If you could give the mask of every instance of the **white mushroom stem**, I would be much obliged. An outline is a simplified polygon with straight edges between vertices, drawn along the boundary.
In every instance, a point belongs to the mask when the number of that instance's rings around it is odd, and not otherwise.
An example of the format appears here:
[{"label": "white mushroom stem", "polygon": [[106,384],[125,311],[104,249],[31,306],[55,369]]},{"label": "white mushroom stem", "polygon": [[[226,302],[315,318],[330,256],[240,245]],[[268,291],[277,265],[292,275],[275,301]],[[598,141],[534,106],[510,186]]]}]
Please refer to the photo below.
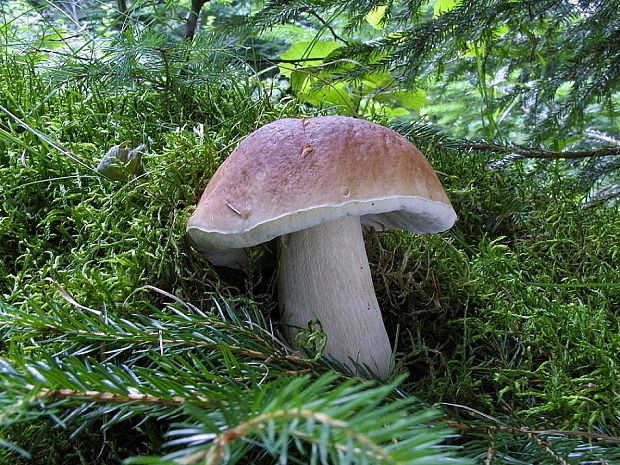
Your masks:
[{"label": "white mushroom stem", "polygon": [[352,360],[359,364],[366,365],[383,379],[388,377],[392,363],[392,351],[375,294],[364,244],[359,217],[348,216],[344,218],[280,237],[278,282],[279,298],[285,336],[292,344],[299,328],[307,328],[310,321],[320,321],[327,338],[326,353],[337,360],[353,368]]}]

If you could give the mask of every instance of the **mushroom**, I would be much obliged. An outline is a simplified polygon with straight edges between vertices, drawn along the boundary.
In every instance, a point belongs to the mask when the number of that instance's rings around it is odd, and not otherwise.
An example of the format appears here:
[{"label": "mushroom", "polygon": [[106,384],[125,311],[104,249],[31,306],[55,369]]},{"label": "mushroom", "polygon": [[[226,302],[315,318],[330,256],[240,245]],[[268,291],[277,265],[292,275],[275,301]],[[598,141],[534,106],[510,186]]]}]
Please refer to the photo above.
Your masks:
[{"label": "mushroom", "polygon": [[456,215],[433,169],[419,150],[395,131],[365,120],[340,116],[326,116],[304,119],[282,119],[263,126],[245,138],[222,164],[209,182],[187,227],[190,237],[216,265],[243,267],[244,249],[278,237],[278,293],[285,338],[294,346],[296,333],[318,320],[327,338],[325,353],[354,370],[364,365],[383,379],[388,378],[392,363],[392,350],[374,291],[362,233],[362,226],[378,230],[397,229],[420,233],[442,232],[454,224]]}]

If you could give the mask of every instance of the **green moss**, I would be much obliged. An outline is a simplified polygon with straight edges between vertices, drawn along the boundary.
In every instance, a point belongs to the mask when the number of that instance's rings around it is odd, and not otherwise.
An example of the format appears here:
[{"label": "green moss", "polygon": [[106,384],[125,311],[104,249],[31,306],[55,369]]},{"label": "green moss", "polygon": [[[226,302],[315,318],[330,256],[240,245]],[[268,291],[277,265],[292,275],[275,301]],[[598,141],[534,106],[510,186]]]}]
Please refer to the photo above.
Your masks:
[{"label": "green moss", "polygon": [[[563,165],[517,161],[499,168],[489,168],[491,159],[481,154],[427,151],[459,213],[456,228],[444,234],[416,236],[405,233],[368,234],[367,242],[375,283],[390,335],[398,340],[397,372],[408,373],[405,389],[428,402],[446,402],[464,405],[532,427],[599,429],[617,435],[619,414],[620,292],[617,281],[620,258],[620,217],[617,206],[583,204],[580,185]],[[254,94],[249,83],[208,82],[184,94],[182,102],[144,85],[121,92],[69,83],[58,90],[32,67],[4,57],[0,64],[0,104],[25,121],[26,125],[59,141],[85,164],[80,165],[4,115],[0,125],[13,138],[0,138],[0,292],[4,301],[24,309],[74,308],[75,303],[112,315],[149,314],[170,300],[153,287],[202,308],[213,294],[266,310],[276,307],[269,276],[216,270],[187,242],[184,225],[208,179],[242,136],[273,119],[301,114],[302,108],[287,101],[275,102]],[[157,453],[157,441],[124,446],[89,445],[96,429],[74,440],[42,421],[4,435],[22,446],[36,436],[48,463],[91,463],[102,449],[109,464],[123,456],[116,447],[134,453]],[[111,146],[126,140],[133,146],[145,144],[146,177],[123,183],[97,176],[93,169]],[[41,349],[31,341],[2,341],[5,355],[17,350],[35,354]],[[124,437],[126,431],[110,430],[109,437]],[[7,451],[3,463],[14,463]],[[59,447],[49,446],[58,438]]]},{"label": "green moss", "polygon": [[[575,200],[578,196],[568,188],[556,191],[544,178],[524,176],[526,160],[499,171],[489,169],[480,154],[441,154],[434,162],[451,176],[445,181],[460,217],[453,231],[437,236],[412,236],[400,232],[372,237],[370,244],[371,261],[375,263],[374,277],[393,335],[399,327],[400,370],[410,372],[410,389],[425,400],[468,405],[486,412],[521,417],[521,421],[560,428],[593,428],[605,425],[618,435],[620,374],[617,356],[620,351],[620,288],[617,281],[620,249],[620,218],[617,207],[595,208]],[[570,183],[570,172],[563,179]]]}]

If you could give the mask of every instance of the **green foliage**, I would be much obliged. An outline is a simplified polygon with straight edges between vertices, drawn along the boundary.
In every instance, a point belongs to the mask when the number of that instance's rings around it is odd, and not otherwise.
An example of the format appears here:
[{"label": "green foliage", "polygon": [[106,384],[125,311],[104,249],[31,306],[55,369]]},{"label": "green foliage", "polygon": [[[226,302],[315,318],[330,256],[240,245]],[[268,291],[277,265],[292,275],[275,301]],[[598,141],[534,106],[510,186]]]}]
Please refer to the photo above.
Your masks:
[{"label": "green foliage", "polygon": [[[488,2],[453,2],[391,1],[379,0],[338,2],[286,0],[269,2],[249,21],[262,30],[270,28],[273,24],[304,20],[313,26],[318,35],[331,33],[344,42],[331,60],[345,59],[350,65],[345,72],[347,79],[361,78],[369,73],[388,70],[394,73],[395,83],[409,89],[418,87],[435,89],[434,81],[451,82],[465,81],[481,92],[478,103],[483,106],[481,113],[492,134],[501,137],[504,129],[493,115],[498,109],[509,109],[532,130],[524,132],[535,141],[548,143],[561,132],[576,134],[590,106],[605,98],[609,105],[602,111],[608,119],[608,128],[616,128],[612,118],[617,112],[618,71],[616,65],[619,55],[617,36],[620,6],[617,1],[583,1],[575,3],[556,0],[515,2],[511,0],[499,0]],[[441,95],[432,95],[440,101]],[[574,47],[564,47],[569,42]]]},{"label": "green foliage", "polygon": [[[438,463],[470,463],[466,460],[450,459],[446,451],[435,446],[447,435],[443,428],[422,425],[436,418],[438,413],[425,409],[412,412],[417,400],[406,398],[384,402],[394,389],[394,385],[377,386],[356,380],[339,381],[332,373],[313,379],[303,373],[316,371],[313,365],[290,357],[268,333],[257,333],[257,327],[264,327],[262,316],[245,313],[242,320],[228,311],[233,321],[222,320],[215,315],[224,307],[214,300],[214,307],[208,315],[195,308],[169,308],[165,314],[119,318],[77,310],[68,311],[59,307],[46,311],[30,308],[28,312],[4,307],[0,316],[1,324],[12,340],[34,340],[39,348],[36,360],[30,360],[17,351],[8,352],[11,361],[0,361],[2,424],[6,426],[47,416],[64,428],[77,426],[77,431],[105,417],[102,430],[138,416],[144,419],[173,420],[176,426],[168,433],[168,446],[177,450],[161,458],[151,457],[131,459],[125,463],[235,463],[248,454],[247,440],[273,457],[299,456],[312,463],[373,463],[399,464]],[[45,349],[54,346],[58,353],[51,354]]]},{"label": "green foliage", "polygon": [[279,73],[290,80],[291,87],[298,99],[319,108],[329,107],[333,111],[341,114],[356,115],[361,111],[366,113],[373,112],[390,117],[407,114],[412,110],[419,111],[427,100],[424,90],[399,90],[393,86],[394,80],[389,71],[379,71],[367,74],[363,79],[349,80],[341,78],[352,68],[352,61],[338,57],[343,46],[336,40],[314,40],[294,42],[290,48],[280,55]]},{"label": "green foliage", "polygon": [[[527,143],[535,149],[552,150],[590,150],[594,146],[607,145],[618,154],[617,125],[619,80],[616,66],[618,51],[615,35],[618,29],[620,5],[617,1],[576,3],[556,1],[514,2],[510,0],[490,2],[392,2],[378,1],[356,2],[304,2],[289,0],[268,3],[247,22],[262,32],[284,30],[279,24],[304,23],[303,40],[313,34],[308,51],[314,42],[331,38],[339,47],[325,55],[323,61],[306,62],[300,54],[298,65],[285,64],[303,75],[293,74],[290,84],[299,98],[316,106],[339,105],[331,110],[347,114],[367,114],[379,118],[412,120],[419,116],[439,125],[452,136],[491,141],[496,145]],[[575,168],[583,180],[590,183],[593,195],[603,199],[617,197],[619,158],[607,159],[599,157]],[[288,38],[297,49],[300,39]]]},{"label": "green foliage", "polygon": [[[421,116],[455,139],[477,140],[480,151],[507,145],[541,151],[584,151],[584,157],[595,148],[606,147],[617,156],[620,144],[617,137],[620,82],[616,65],[619,51],[616,38],[620,22],[620,3],[613,1],[562,2],[557,0],[516,2],[508,0],[466,2],[448,1],[350,1],[340,2],[287,0],[267,3],[257,12],[243,21],[267,38],[279,35],[291,43],[290,48],[268,57],[275,60],[297,98],[314,106],[342,114],[367,115],[382,121],[414,121]],[[571,164],[581,181],[590,185],[592,196],[602,200],[617,198],[620,166],[619,158],[591,157],[588,163]]]},{"label": "green foliage", "polygon": [[280,57],[284,60],[312,60],[319,58],[318,63],[314,66],[292,67],[288,65],[280,65],[280,73],[290,78],[291,86],[300,100],[319,107],[323,106],[342,107],[345,112],[355,112],[355,104],[345,83],[329,83],[329,73],[321,72],[319,67],[324,65],[329,59],[329,54],[340,46],[336,41],[302,41],[294,44]]},{"label": "green foliage", "polygon": [[[460,219],[448,237],[415,237],[400,233],[376,237],[371,260],[377,263],[374,279],[377,287],[384,287],[382,308],[389,308],[393,333],[400,324],[399,348],[410,355],[413,369],[412,392],[428,391],[427,400],[464,403],[482,410],[515,414],[532,423],[552,422],[564,428],[610,428],[617,436],[618,400],[618,360],[620,320],[615,309],[620,308],[620,285],[617,280],[620,224],[617,206],[606,209],[580,204],[581,186],[562,162],[529,167],[527,162],[492,167],[490,158],[479,153],[430,152],[429,157],[438,171],[451,174],[443,179]],[[404,249],[403,256],[392,251]]]},{"label": "green foliage", "polygon": [[[202,19],[214,23],[191,42],[181,40],[178,17],[187,14],[188,3],[134,1],[125,16],[103,4],[83,10],[84,39],[76,43],[68,17],[33,11],[18,2],[2,3],[0,72],[0,463],[395,463],[574,464],[618,462],[620,307],[620,217],[613,193],[618,157],[531,160],[516,153],[528,140],[557,150],[587,148],[595,135],[600,144],[617,144],[617,94],[613,44],[602,40],[615,34],[615,2],[340,2],[266,2],[262,10],[253,2],[212,2]],[[417,236],[398,232],[366,235],[374,282],[389,332],[397,344],[396,381],[385,385],[347,377],[345,368],[326,360],[299,359],[279,341],[271,267],[244,273],[213,268],[186,240],[185,222],[209,177],[243,136],[280,117],[315,115],[318,111],[361,115],[392,126],[418,144],[437,170],[460,218],[455,228],[443,235]],[[251,21],[274,30],[251,42],[244,31],[219,28],[231,13],[257,13]],[[140,146],[144,173],[131,164],[128,148]],[[571,49],[562,45],[570,33],[589,38]],[[96,168],[110,163],[123,174],[105,177]],[[592,138],[572,123],[582,120]],[[270,54],[266,68],[257,52]],[[306,337],[321,339],[319,328]],[[573,66],[577,57],[589,66]]]}]

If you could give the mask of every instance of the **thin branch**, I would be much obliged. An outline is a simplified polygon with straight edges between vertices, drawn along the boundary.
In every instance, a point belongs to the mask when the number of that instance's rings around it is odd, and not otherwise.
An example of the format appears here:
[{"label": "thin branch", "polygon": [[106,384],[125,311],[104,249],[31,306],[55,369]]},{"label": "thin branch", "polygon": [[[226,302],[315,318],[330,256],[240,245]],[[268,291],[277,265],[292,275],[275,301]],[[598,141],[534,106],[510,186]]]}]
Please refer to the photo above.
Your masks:
[{"label": "thin branch", "polygon": [[[507,147],[493,144],[475,143],[462,143],[457,146],[465,150],[478,150],[496,153],[513,153],[525,158],[554,159],[577,159],[600,156],[616,156],[620,155],[620,147],[608,147],[595,150],[573,151],[560,152],[556,151],[547,151],[534,149]],[[438,143],[437,145],[441,147],[444,144]]]},{"label": "thin branch", "polygon": [[[160,333],[147,333],[141,338],[136,335],[129,334],[125,335],[117,335],[94,331],[69,329],[64,328],[47,323],[40,325],[30,324],[28,326],[39,331],[50,331],[60,333],[68,333],[87,337],[91,337],[116,342],[128,342],[134,344],[169,345],[174,344],[181,344],[192,346],[209,347],[215,349],[221,349],[224,344],[197,340],[175,339],[164,339],[160,338]],[[234,345],[225,345],[226,348],[240,354],[268,361],[273,359],[292,361],[297,363],[310,362],[296,355],[266,354],[262,352]],[[3,325],[20,326],[25,326],[23,322],[16,322],[4,321]]]},{"label": "thin branch", "polygon": [[281,59],[261,57],[257,57],[252,59],[259,63],[275,64],[282,63],[287,63],[294,64],[308,62],[316,61],[320,62],[325,61],[326,57],[303,58],[295,59]]},{"label": "thin branch", "polygon": [[[199,406],[205,408],[216,408],[220,405],[211,404],[208,398],[198,397],[194,399],[178,396],[174,396],[170,398],[164,398],[146,394],[141,394],[137,393],[125,395],[102,391],[83,391],[67,388],[53,389],[41,388],[35,396],[36,399],[76,399],[99,403],[119,404],[132,403],[144,405],[156,405],[178,407],[188,402],[199,403]],[[269,377],[292,376],[299,376],[310,373],[310,370],[291,370],[285,372],[269,375]],[[251,377],[244,377],[232,379],[237,382],[242,381],[248,381],[252,379]],[[28,389],[34,386],[28,385]]]},{"label": "thin branch", "polygon": [[561,465],[571,465],[555,452],[551,447],[550,442],[537,437],[531,433],[527,436],[538,444],[551,456]]},{"label": "thin branch", "polygon": [[199,16],[201,11],[203,7],[209,0],[191,0],[191,10],[186,22],[186,30],[184,35],[185,39],[190,40],[194,37],[197,26]]},{"label": "thin branch", "polygon": [[185,458],[181,463],[187,464],[196,463],[202,460],[209,464],[218,464],[224,461],[226,448],[232,443],[247,436],[254,431],[263,429],[265,424],[273,421],[298,419],[306,421],[310,420],[341,431],[348,437],[365,446],[367,450],[356,448],[356,453],[366,454],[378,462],[383,462],[389,460],[389,451],[377,444],[368,436],[353,430],[347,422],[332,417],[324,413],[306,409],[301,408],[290,410],[280,410],[260,415],[223,432],[214,439],[212,447]]},{"label": "thin branch", "polygon": [[586,205],[586,208],[591,208],[620,197],[620,192],[614,192],[610,194],[599,198],[597,198],[590,200],[588,205]]},{"label": "thin branch", "polygon": [[313,10],[304,10],[304,11],[317,19],[323,26],[329,30],[334,38],[342,42],[346,45],[349,45],[348,41],[339,36],[327,21],[326,21],[317,13]]},{"label": "thin branch", "polygon": [[493,460],[496,455],[497,451],[495,441],[495,435],[493,430],[489,428],[488,433],[489,445],[487,451],[484,461],[484,465],[492,465]]},{"label": "thin branch", "polygon": [[447,423],[450,428],[459,431],[476,431],[489,433],[491,431],[518,435],[523,434],[528,435],[544,435],[555,436],[559,435],[575,437],[582,437],[620,443],[620,437],[609,436],[600,434],[581,431],[559,430],[531,430],[526,428],[522,428],[506,426],[475,426],[459,422],[451,421]]},{"label": "thin branch", "polygon": [[119,11],[121,14],[125,14],[127,11],[127,4],[126,0],[117,0],[117,7]]},{"label": "thin branch", "polygon": [[215,408],[213,404],[208,404],[209,400],[205,398],[189,399],[182,397],[176,396],[167,399],[146,394],[134,394],[124,395],[100,391],[82,391],[71,389],[59,389],[55,390],[45,389],[41,389],[36,397],[40,399],[78,399],[92,402],[103,403],[114,403],[118,404],[131,403],[136,403],[146,405],[156,405],[177,407],[182,405],[187,402],[200,402],[203,407]]},{"label": "thin branch", "polygon": [[[433,132],[430,128],[419,127],[413,126],[403,133],[404,137],[409,137],[415,140],[420,140],[430,144],[434,147],[441,150],[460,151],[470,151],[474,150],[507,155],[511,155],[515,158],[560,159],[578,159],[601,156],[616,156],[620,155],[620,146],[614,146],[591,150],[565,151],[553,151],[536,148],[517,147],[498,144],[488,143],[452,140],[445,140],[445,134]],[[444,141],[437,139],[443,136]],[[419,129],[427,129],[422,133]]]},{"label": "thin branch", "polygon": [[594,130],[591,130],[586,132],[588,137],[606,142],[614,145],[620,147],[620,139],[618,139],[602,132]]},{"label": "thin branch", "polygon": [[[433,142],[434,146],[440,149],[449,150],[476,150],[494,153],[515,154],[522,158],[553,159],[578,159],[601,156],[616,156],[620,155],[620,147],[608,147],[595,150],[573,151],[567,151],[563,152],[555,151],[547,151],[538,149],[509,147],[501,145],[482,143],[455,143],[451,142],[447,144],[440,142]],[[429,140],[428,138],[414,136],[414,138]]]},{"label": "thin branch", "polygon": [[117,0],[118,18],[121,22],[121,32],[126,31],[130,23],[130,17],[128,11],[127,0]]}]

